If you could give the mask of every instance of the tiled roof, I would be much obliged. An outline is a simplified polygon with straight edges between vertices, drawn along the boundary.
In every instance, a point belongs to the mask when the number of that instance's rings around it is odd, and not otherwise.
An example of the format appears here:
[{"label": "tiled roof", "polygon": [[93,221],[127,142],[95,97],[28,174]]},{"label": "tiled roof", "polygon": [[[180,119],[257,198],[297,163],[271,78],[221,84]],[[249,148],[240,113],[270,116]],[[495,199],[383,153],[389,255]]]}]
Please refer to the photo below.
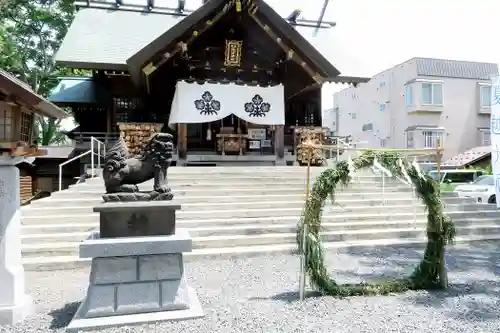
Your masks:
[{"label": "tiled roof", "polygon": [[443,162],[443,166],[451,166],[462,167],[467,165],[477,160],[485,157],[491,153],[491,146],[480,146],[468,150],[453,157]]},{"label": "tiled roof", "polygon": [[[116,68],[126,68],[126,60],[184,18],[179,16],[121,10],[108,10],[96,8],[81,8],[77,13],[66,35],[60,48],[55,56],[55,61],[62,65],[67,64],[111,64],[117,65]],[[106,70],[115,68],[102,68]]]},{"label": "tiled roof", "polygon": [[493,63],[485,63],[450,60],[427,58],[415,58],[411,60],[416,61],[417,75],[422,76],[448,77],[453,78],[460,78],[482,80],[487,80],[491,79],[491,76],[498,75],[498,65]]},{"label": "tiled roof", "polygon": [[56,104],[73,103],[79,103],[98,104],[99,102],[98,94],[103,89],[96,89],[96,84],[89,76],[88,78],[82,77],[64,77],[51,92],[48,100]]}]

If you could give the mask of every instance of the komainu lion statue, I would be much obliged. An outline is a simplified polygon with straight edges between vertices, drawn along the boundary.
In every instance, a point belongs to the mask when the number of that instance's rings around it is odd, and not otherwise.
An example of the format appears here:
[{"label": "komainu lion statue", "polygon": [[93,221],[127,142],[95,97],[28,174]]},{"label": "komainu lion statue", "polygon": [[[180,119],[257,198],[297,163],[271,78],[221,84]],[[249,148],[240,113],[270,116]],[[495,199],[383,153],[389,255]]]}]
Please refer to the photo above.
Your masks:
[{"label": "komainu lion statue", "polygon": [[[107,153],[105,158],[103,174],[103,178],[105,183],[106,193],[103,197],[104,201],[108,202],[113,201],[140,201],[163,200],[172,200],[173,196],[170,189],[167,185],[167,171],[172,161],[173,145],[173,138],[171,134],[163,133],[155,133],[150,138],[143,153],[137,156],[130,156],[126,143],[123,138],[120,138]],[[154,183],[153,190],[149,192],[140,192],[136,185],[154,178]]]}]

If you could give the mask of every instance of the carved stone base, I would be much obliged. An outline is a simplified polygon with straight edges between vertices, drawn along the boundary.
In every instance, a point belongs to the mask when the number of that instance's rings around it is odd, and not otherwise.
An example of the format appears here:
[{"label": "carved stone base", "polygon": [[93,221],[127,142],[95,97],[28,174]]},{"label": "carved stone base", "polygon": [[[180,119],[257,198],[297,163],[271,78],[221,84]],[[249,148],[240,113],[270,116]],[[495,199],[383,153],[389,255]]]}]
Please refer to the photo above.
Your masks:
[{"label": "carved stone base", "polygon": [[172,192],[162,193],[154,191],[149,192],[134,192],[132,193],[128,192],[114,193],[104,194],[102,197],[105,202],[127,202],[142,201],[140,202],[147,201],[165,201],[172,200],[174,196]]},{"label": "carved stone base", "polygon": [[122,239],[98,239],[83,241],[80,247],[80,258],[92,258],[92,264],[87,294],[67,329],[68,333],[83,330],[95,330],[100,328],[158,322],[168,320],[179,320],[203,317],[203,311],[195,291],[188,285],[184,272],[183,257],[182,252],[190,252],[192,248],[192,242],[187,232],[180,229],[178,235],[150,237],[133,237]]},{"label": "carved stone base", "polygon": [[100,238],[111,238],[122,237],[171,235],[175,233],[176,210],[181,209],[180,205],[172,201],[150,201],[148,202],[123,202],[103,203],[93,208],[95,212],[100,213]]}]

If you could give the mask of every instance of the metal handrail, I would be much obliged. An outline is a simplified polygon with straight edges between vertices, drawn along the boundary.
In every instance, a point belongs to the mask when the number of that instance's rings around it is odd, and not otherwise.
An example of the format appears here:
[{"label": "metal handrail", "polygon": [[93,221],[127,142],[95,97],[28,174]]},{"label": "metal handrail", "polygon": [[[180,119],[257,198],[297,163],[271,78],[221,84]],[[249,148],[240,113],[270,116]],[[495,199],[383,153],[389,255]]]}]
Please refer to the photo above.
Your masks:
[{"label": "metal handrail", "polygon": [[[103,142],[99,140],[94,137],[90,137],[91,141],[91,149],[72,158],[60,164],[59,165],[59,191],[63,190],[62,189],[62,170],[64,166],[68,164],[89,154],[91,154],[91,177],[95,177],[95,163],[94,156],[98,155],[97,166],[100,170],[101,166],[101,157],[105,156],[106,152],[106,146]],[[101,154],[101,144],[103,148],[103,154]],[[94,149],[97,143],[97,153]],[[86,169],[85,172],[86,174]]]},{"label": "metal handrail", "polygon": [[94,158],[95,153],[94,152],[94,143],[98,144],[97,145],[97,150],[98,162],[97,160],[98,169],[101,169],[101,153],[100,149],[102,144],[103,148],[103,154],[105,157],[106,153],[106,145],[101,141],[92,136],[91,139],[91,177],[95,177],[94,171],[95,167]]},{"label": "metal handrail", "polygon": [[89,150],[72,158],[60,164],[59,165],[59,191],[63,190],[62,189],[62,168],[66,165],[78,159],[91,153],[93,151]]},{"label": "metal handrail", "polygon": [[385,176],[394,178],[408,186],[411,187],[412,191],[412,205],[414,224],[415,229],[416,227],[416,210],[415,199],[416,199],[414,190],[413,183],[404,180],[397,176],[389,174],[388,171],[376,166],[377,165],[372,165],[371,167],[372,171],[376,174],[376,170],[382,174],[382,193],[383,203],[385,206]]}]

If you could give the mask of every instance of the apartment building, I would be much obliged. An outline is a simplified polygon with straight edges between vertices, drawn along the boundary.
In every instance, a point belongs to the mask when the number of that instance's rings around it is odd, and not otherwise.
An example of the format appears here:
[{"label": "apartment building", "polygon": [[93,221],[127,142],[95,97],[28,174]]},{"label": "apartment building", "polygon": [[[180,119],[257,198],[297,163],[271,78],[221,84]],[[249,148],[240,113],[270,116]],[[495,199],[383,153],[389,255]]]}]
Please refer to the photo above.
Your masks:
[{"label": "apartment building", "polygon": [[491,63],[481,63],[427,58],[414,58],[376,75],[368,83],[360,84],[356,87],[350,87],[334,94],[334,107],[336,118],[337,135],[350,135],[362,142],[364,146],[376,148],[386,147],[395,148],[427,148],[436,147],[438,140],[444,145],[444,158],[449,158],[472,147],[490,145],[490,106],[491,76],[498,74],[498,65]]}]

